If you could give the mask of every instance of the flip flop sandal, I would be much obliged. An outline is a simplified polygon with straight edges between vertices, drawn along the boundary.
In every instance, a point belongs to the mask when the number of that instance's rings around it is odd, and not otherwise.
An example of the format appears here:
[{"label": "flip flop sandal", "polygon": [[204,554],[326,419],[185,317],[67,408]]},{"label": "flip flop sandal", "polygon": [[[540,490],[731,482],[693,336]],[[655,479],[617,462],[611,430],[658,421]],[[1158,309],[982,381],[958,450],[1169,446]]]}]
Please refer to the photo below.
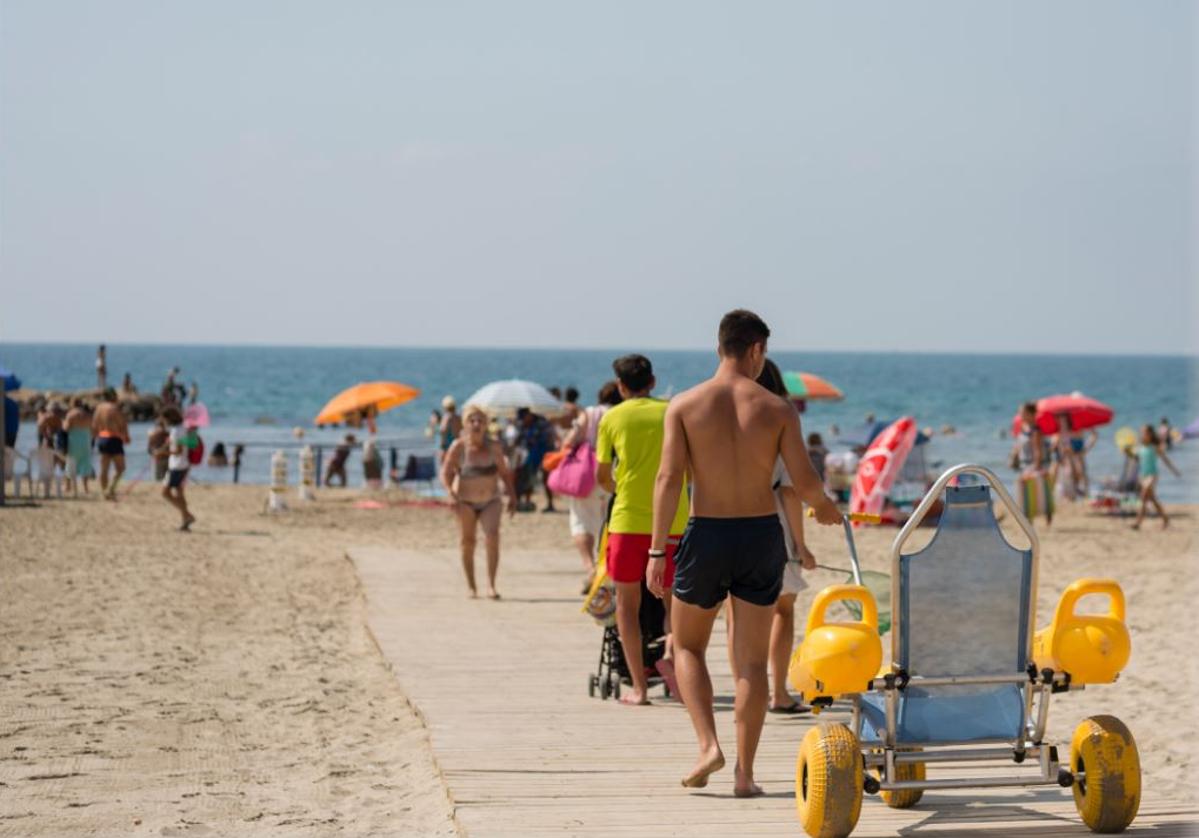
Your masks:
[{"label": "flip flop sandal", "polygon": [[786,707],[772,707],[767,711],[772,714],[787,715],[796,715],[810,713],[811,708],[798,702]]}]

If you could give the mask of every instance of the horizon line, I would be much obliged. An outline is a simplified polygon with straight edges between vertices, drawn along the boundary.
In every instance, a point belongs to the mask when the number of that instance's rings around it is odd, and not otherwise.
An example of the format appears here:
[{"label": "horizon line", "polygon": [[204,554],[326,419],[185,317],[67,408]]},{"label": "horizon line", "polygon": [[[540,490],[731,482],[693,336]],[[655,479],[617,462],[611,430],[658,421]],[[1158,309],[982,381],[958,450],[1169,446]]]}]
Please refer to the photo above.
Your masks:
[{"label": "horizon line", "polygon": [[[198,342],[137,341],[133,342],[103,342],[104,347],[166,347],[231,349],[404,350],[419,350],[570,352],[628,351],[628,346],[431,345],[345,344],[318,344],[243,342],[220,343]],[[1117,351],[1018,350],[882,349],[828,349],[772,347],[770,351],[787,354],[829,354],[874,355],[880,354],[973,356],[982,357],[1114,357],[1169,358],[1199,361],[1199,352]],[[94,341],[0,340],[0,353],[5,345],[24,346],[65,346],[91,347],[102,345]],[[686,347],[642,346],[642,352],[716,352],[715,347]]]}]

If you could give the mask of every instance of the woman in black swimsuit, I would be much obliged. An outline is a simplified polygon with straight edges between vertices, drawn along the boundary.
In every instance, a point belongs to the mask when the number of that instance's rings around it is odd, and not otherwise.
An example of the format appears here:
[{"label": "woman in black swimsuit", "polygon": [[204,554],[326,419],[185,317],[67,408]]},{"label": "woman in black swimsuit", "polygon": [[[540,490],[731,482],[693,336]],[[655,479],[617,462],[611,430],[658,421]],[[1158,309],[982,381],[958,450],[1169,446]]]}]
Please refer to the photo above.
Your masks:
[{"label": "woman in black swimsuit", "polygon": [[503,501],[500,490],[501,482],[507,491],[507,508],[510,515],[516,512],[516,498],[512,475],[499,443],[487,435],[489,416],[478,406],[468,406],[463,414],[463,434],[450,445],[442,462],[441,479],[450,495],[461,526],[461,550],[463,567],[471,597],[477,597],[474,562],[477,529],[481,525],[485,540],[488,574],[488,595],[494,599],[500,598],[495,585],[499,558],[499,530]]}]

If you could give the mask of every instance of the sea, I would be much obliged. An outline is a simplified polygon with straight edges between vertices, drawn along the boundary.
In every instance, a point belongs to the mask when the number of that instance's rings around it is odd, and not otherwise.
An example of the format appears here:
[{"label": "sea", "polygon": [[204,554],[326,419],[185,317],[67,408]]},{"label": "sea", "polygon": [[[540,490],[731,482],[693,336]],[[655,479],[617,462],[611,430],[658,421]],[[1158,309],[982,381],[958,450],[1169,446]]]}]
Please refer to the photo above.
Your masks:
[{"label": "sea", "polygon": [[[209,451],[217,441],[247,445],[239,480],[254,483],[268,483],[270,454],[279,447],[289,451],[294,481],[296,444],[293,428],[303,428],[306,442],[333,446],[346,430],[314,427],[313,418],[331,396],[360,381],[399,380],[422,390],[419,398],[379,416],[379,437],[385,453],[394,448],[401,459],[434,450],[425,430],[430,414],[448,394],[463,404],[476,389],[496,379],[522,378],[552,386],[579,388],[584,404],[592,403],[600,385],[612,377],[611,361],[622,352],[608,350],[403,348],[342,348],[108,344],[108,381],[118,387],[127,371],[138,389],[158,392],[170,367],[179,367],[183,384],[196,383],[213,422],[203,433]],[[838,437],[863,426],[868,415],[883,420],[909,415],[934,432],[924,456],[935,471],[966,460],[991,467],[1006,478],[1013,474],[1007,464],[1012,416],[1021,402],[1052,394],[1080,391],[1115,408],[1115,422],[1103,429],[1088,462],[1093,479],[1118,473],[1122,460],[1113,438],[1115,429],[1168,420],[1176,427],[1185,427],[1198,416],[1199,360],[1194,357],[770,352],[781,369],[813,372],[831,381],[846,394],[842,401],[809,403],[803,416],[804,432],[819,432],[831,451],[841,447]],[[16,373],[27,388],[70,390],[95,387],[95,345],[0,343],[0,364]],[[684,391],[709,375],[717,363],[714,351],[659,351],[645,351],[655,366],[658,396]],[[1163,471],[1160,494],[1166,502],[1199,502],[1199,439],[1175,445],[1169,455],[1184,475],[1182,479]],[[149,462],[144,441],[149,427],[134,426],[128,478],[145,480]],[[196,468],[193,480],[231,482],[232,469]],[[24,422],[17,444],[20,451],[32,446],[35,430]],[[362,473],[351,463],[351,481]]]}]

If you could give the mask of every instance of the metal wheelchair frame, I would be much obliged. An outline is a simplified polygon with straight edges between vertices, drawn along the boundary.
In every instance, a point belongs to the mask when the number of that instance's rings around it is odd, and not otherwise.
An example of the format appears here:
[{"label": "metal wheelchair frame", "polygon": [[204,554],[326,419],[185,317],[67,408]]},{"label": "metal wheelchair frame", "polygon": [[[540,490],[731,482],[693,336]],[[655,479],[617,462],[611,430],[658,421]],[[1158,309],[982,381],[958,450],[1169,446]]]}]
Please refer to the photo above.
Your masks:
[{"label": "metal wheelchair frame", "polygon": [[[892,593],[892,666],[894,671],[871,681],[870,690],[884,694],[886,727],[880,731],[880,742],[861,744],[866,767],[881,769],[881,779],[868,778],[866,792],[1046,785],[1070,786],[1083,775],[1074,775],[1060,765],[1056,746],[1044,744],[1051,694],[1071,689],[1068,676],[1048,670],[1038,673],[1032,661],[1036,619],[1039,543],[1036,533],[997,476],[982,466],[961,463],[941,474],[894,540],[891,553]],[[896,668],[902,616],[897,606],[900,601],[900,559],[903,546],[942,495],[951,480],[963,474],[975,474],[985,479],[1031,542],[1031,554],[1026,657],[1030,664],[1027,671],[988,675],[925,677],[911,675]],[[1024,698],[1020,729],[1023,733],[1014,740],[999,739],[952,743],[896,742],[900,694],[910,686],[987,685],[1019,684]],[[898,765],[918,763],[944,763],[1010,760],[1021,765],[1029,756],[1037,760],[1038,773],[1014,776],[915,780],[895,780]],[[857,737],[861,730],[861,694],[852,695],[852,730]],[[856,553],[852,553],[855,577],[860,578]],[[1006,747],[975,747],[982,745]]]}]

